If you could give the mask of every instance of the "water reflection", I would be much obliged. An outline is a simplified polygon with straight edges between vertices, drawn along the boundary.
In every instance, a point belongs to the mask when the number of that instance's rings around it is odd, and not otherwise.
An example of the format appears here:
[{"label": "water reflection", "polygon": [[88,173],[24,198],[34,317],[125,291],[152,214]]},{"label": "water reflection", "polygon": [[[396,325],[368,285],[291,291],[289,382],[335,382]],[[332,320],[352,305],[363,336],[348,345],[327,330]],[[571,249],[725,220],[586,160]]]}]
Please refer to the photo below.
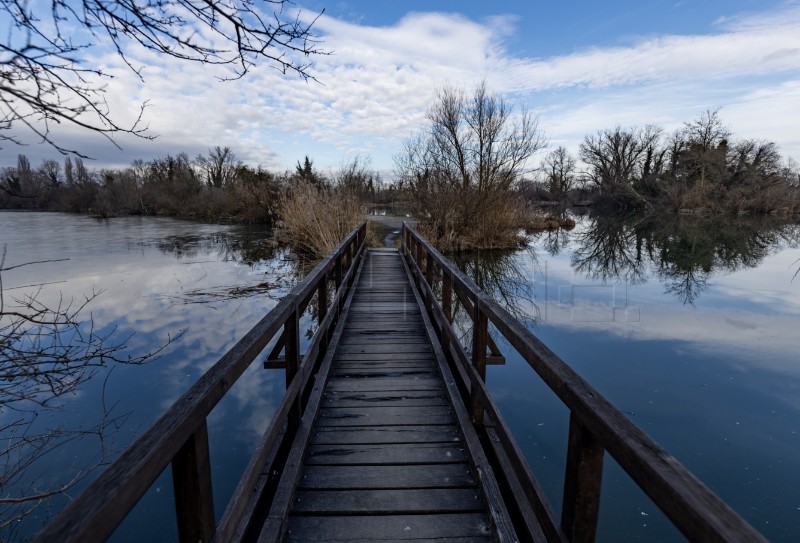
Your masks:
[{"label": "water reflection", "polygon": [[[545,271],[544,286],[536,270],[522,270],[534,279],[539,317],[527,327],[590,383],[772,541],[797,541],[800,534],[797,511],[800,471],[795,460],[800,450],[800,368],[797,363],[797,332],[800,316],[799,263],[800,225],[779,217],[681,216],[638,215],[619,218],[584,216],[574,231],[539,232],[530,243],[538,252],[535,269]],[[552,504],[561,504],[568,411],[511,346],[497,338],[507,365],[489,368],[486,383]],[[604,475],[599,541],[682,541],[644,495],[610,461]],[[471,275],[481,277],[480,266],[459,257],[458,264]],[[512,257],[526,265],[528,252]]]},{"label": "water reflection", "polygon": [[[23,466],[26,471],[14,481],[3,479],[0,501],[0,536],[1,540],[27,539],[69,500],[58,491],[75,480],[71,493],[76,493],[93,477],[99,460],[105,463],[146,428],[265,314],[303,274],[305,268],[288,252],[270,242],[270,233],[258,228],[202,224],[158,218],[125,217],[101,222],[79,216],[37,213],[16,214],[0,213],[1,242],[9,247],[8,269],[24,261],[43,261],[35,266],[11,269],[2,276],[7,290],[20,298],[33,288],[43,303],[52,304],[101,292],[86,309],[99,335],[115,330],[133,356],[146,354],[184,331],[179,340],[169,343],[159,359],[144,365],[111,365],[81,375],[85,377],[49,411],[36,410],[34,425],[20,425],[20,410],[0,410],[0,437],[8,444],[21,436],[36,447],[36,454],[19,455],[20,448],[7,448],[0,462],[7,466]],[[225,466],[214,473],[215,501],[224,504],[249,457],[249,453],[283,394],[283,374],[265,370],[255,363],[208,418],[212,452],[216,465]],[[116,541],[138,540],[142,526],[175,524],[171,517],[172,504],[166,502],[142,516],[134,512],[115,536]],[[52,496],[43,491],[41,508],[26,507],[21,522],[8,522],[19,516],[1,504],[32,488],[57,490]],[[165,495],[156,487],[144,501],[155,503]],[[302,316],[303,329],[312,325],[310,315]],[[160,540],[172,540],[167,531]]]},{"label": "water reflection", "polygon": [[[571,264],[575,271],[587,278],[604,282],[626,282],[632,285],[643,283],[652,273],[662,282],[666,293],[673,295],[683,303],[692,305],[708,287],[709,281],[715,273],[730,273],[743,268],[757,267],[768,254],[786,246],[796,247],[800,241],[800,227],[784,219],[766,216],[758,217],[684,216],[671,214],[667,215],[631,216],[624,218],[597,216],[590,218],[584,228],[574,234]],[[568,232],[549,235],[559,238],[559,247],[548,237],[543,238],[545,244],[555,256],[567,244]]]},{"label": "water reflection", "polygon": [[462,252],[448,255],[452,262],[476,283],[479,288],[501,303],[515,318],[524,322],[535,323],[540,315],[539,309],[535,302],[535,280],[534,273],[538,263],[536,253],[532,247],[522,252],[497,250],[480,252]]}]

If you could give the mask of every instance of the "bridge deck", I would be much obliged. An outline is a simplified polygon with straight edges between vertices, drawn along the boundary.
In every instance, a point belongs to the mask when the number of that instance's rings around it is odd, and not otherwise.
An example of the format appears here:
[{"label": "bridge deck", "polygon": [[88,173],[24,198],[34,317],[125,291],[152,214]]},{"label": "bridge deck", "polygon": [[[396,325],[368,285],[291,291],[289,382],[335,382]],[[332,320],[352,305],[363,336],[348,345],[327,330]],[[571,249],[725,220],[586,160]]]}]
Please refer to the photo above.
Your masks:
[{"label": "bridge deck", "polygon": [[460,428],[416,299],[398,251],[369,250],[334,358],[292,503],[287,534],[287,541],[442,539],[462,541],[491,541],[492,537],[486,506],[475,476],[475,465],[463,432],[475,430]]}]

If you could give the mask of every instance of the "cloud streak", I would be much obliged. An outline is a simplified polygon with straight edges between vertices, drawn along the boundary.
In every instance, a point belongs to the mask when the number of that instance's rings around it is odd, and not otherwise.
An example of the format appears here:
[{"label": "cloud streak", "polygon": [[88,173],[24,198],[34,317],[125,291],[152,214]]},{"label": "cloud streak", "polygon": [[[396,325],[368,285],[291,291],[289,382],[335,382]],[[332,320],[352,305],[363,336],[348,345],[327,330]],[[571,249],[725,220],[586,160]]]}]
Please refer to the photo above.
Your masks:
[{"label": "cloud streak", "polygon": [[[530,31],[516,27],[514,17],[493,17],[478,22],[456,13],[409,13],[392,25],[378,27],[352,23],[322,15],[314,25],[331,55],[315,57],[312,71],[320,83],[305,82],[264,66],[256,68],[245,78],[235,82],[221,82],[219,68],[177,62],[140,51],[134,59],[144,65],[145,87],[110,52],[96,60],[117,74],[106,90],[112,106],[130,117],[142,101],[150,100],[146,119],[158,139],[152,143],[120,141],[138,154],[106,152],[106,162],[118,164],[184,150],[192,156],[215,145],[230,145],[245,161],[278,169],[291,166],[304,154],[311,154],[322,168],[339,164],[343,154],[371,153],[378,169],[391,169],[391,156],[399,150],[402,139],[420,126],[437,88],[447,84],[470,87],[484,78],[492,89],[505,94],[514,105],[526,104],[541,114],[541,124],[552,140],[575,150],[583,135],[611,125],[656,122],[670,130],[694,118],[706,108],[723,106],[723,117],[740,136],[774,139],[786,154],[800,158],[800,138],[793,133],[800,120],[796,99],[800,82],[800,7],[792,4],[781,11],[744,16],[719,22],[708,35],[663,35],[644,37],[613,47],[594,47],[544,59],[510,53],[503,44],[510,33]],[[299,14],[310,21],[316,14],[303,10]],[[65,131],[67,137],[81,137],[78,131]]]}]

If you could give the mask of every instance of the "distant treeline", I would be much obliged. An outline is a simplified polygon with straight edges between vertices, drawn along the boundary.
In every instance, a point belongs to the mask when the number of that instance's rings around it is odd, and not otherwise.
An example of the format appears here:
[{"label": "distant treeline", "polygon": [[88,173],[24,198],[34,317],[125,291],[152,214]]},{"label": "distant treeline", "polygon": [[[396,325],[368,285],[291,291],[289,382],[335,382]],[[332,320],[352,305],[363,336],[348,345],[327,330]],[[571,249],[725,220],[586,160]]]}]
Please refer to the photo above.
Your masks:
[{"label": "distant treeline", "polygon": [[[309,214],[297,219],[303,206],[335,217],[345,206],[351,215],[368,204],[399,204],[414,211],[421,231],[442,249],[510,247],[525,242],[520,229],[548,224],[530,203],[589,204],[616,210],[649,209],[693,213],[767,213],[787,215],[800,212],[800,176],[797,162],[781,157],[775,142],[735,138],[712,109],[670,134],[656,126],[605,129],[584,138],[575,157],[562,146],[549,151],[532,175],[530,164],[544,149],[544,139],[535,119],[525,113],[517,123],[505,101],[481,85],[470,95],[458,89],[443,89],[430,109],[425,127],[405,141],[403,150],[395,159],[396,184],[385,184],[366,159],[358,157],[326,175],[316,169],[308,155],[293,170],[277,173],[243,164],[228,147],[216,147],[192,159],[186,153],[146,161],[136,160],[129,168],[89,170],[81,159],[45,160],[36,167],[21,153],[15,165],[0,169],[0,208],[78,212],[104,217],[134,214],[171,216],[217,222],[288,223],[298,226],[313,219]],[[318,224],[313,233],[294,231],[293,238],[319,237],[331,228]],[[297,189],[301,184],[317,188],[318,192]]]},{"label": "distant treeline", "polygon": [[530,198],[565,202],[587,200],[616,208],[654,208],[688,212],[702,211],[732,213],[798,213],[800,170],[795,160],[782,158],[774,141],[734,138],[730,130],[722,123],[717,110],[709,110],[696,120],[685,124],[672,134],[667,134],[658,126],[607,129],[587,136],[579,147],[577,159],[564,148],[559,147],[547,154],[541,164],[539,180],[526,182],[525,191]]},{"label": "distant treeline", "polygon": [[384,186],[379,175],[369,170],[369,160],[355,158],[327,176],[315,169],[309,156],[297,163],[295,170],[278,173],[244,165],[229,148],[216,147],[192,160],[186,153],[146,161],[137,160],[125,169],[89,169],[81,159],[67,157],[63,161],[47,160],[34,167],[24,154],[20,154],[15,167],[4,167],[0,173],[0,208],[74,212],[103,217],[134,214],[171,216],[218,222],[273,223],[280,217],[281,203],[293,186],[307,183],[325,190],[335,186],[360,202],[380,203],[394,200],[397,189],[393,186]]}]

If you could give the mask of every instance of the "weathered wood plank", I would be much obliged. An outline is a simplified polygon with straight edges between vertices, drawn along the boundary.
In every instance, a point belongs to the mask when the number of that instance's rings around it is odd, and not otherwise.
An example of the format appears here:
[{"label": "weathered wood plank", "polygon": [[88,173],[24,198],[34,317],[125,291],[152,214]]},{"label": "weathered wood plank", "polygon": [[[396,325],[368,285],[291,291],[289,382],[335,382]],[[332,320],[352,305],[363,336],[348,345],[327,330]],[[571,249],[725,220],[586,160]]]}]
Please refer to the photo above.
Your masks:
[{"label": "weathered wood plank", "polygon": [[421,406],[448,406],[449,403],[443,394],[435,391],[402,391],[380,392],[369,391],[365,392],[336,392],[328,390],[324,395],[321,406],[323,408],[335,408],[358,407],[371,408],[385,406],[402,406],[406,407]]},{"label": "weathered wood plank", "polygon": [[[445,383],[445,392],[451,400],[458,423],[463,432],[465,445],[472,461],[471,465],[479,476],[479,483],[482,495],[487,505],[487,512],[492,524],[495,538],[499,543],[510,543],[519,541],[519,537],[511,520],[495,475],[494,470],[481,445],[475,429],[469,422],[466,406],[461,403],[457,386],[448,366],[440,344],[436,340],[436,333],[426,311],[421,314],[435,353],[435,357]],[[429,284],[423,284],[428,298],[432,299],[434,295]],[[412,262],[409,264],[414,267],[414,271],[418,276],[421,272],[416,263]],[[422,308],[422,302],[420,294],[416,292],[415,297],[418,304]],[[481,335],[480,324],[476,324],[475,335]],[[536,534],[531,538],[535,541],[541,541]],[[430,254],[428,259],[430,271]],[[408,274],[413,273],[407,269]]]},{"label": "weathered wood plank", "polygon": [[460,541],[475,541],[486,542],[491,541],[489,523],[484,513],[455,513],[440,515],[356,516],[294,516],[290,518],[287,538],[287,542],[328,541],[373,541],[444,540],[451,541],[455,538]]},{"label": "weathered wood plank", "polygon": [[298,489],[384,489],[473,487],[476,483],[468,464],[444,464],[438,465],[435,470],[426,465],[359,466],[355,467],[341,466],[306,466],[298,485]]},{"label": "weathered wood plank", "polygon": [[370,368],[379,369],[384,362],[391,368],[429,368],[433,365],[430,360],[401,360],[383,361],[371,359],[366,359],[362,360],[336,360],[336,367],[355,369],[366,369]]},{"label": "weathered wood plank", "polygon": [[[356,347],[374,346],[376,341],[380,341],[380,344],[388,347],[385,351],[394,352],[398,348],[406,352],[409,350],[404,347],[411,345],[417,346],[426,343],[426,337],[418,333],[412,334],[387,334],[378,340],[371,334],[362,335],[354,334],[349,335],[345,341],[342,341],[343,352],[347,352],[348,349]],[[381,352],[371,348],[368,352]],[[430,353],[430,348],[425,351]]]},{"label": "weathered wood plank", "polygon": [[344,490],[322,491],[300,491],[296,494],[293,509],[293,513],[323,513],[327,514],[356,513],[364,513],[388,515],[393,514],[467,512],[483,511],[483,503],[475,489],[450,488],[452,489],[438,489]]},{"label": "weathered wood plank", "polygon": [[356,344],[344,345],[337,349],[337,355],[340,357],[350,354],[383,354],[392,353],[399,354],[422,353],[432,353],[429,343],[409,343],[399,344],[373,343],[366,342]]},{"label": "weathered wood plank", "polygon": [[305,461],[306,465],[383,465],[400,464],[404,465],[425,464],[441,464],[462,463],[468,460],[467,454],[461,444],[420,444],[367,444],[313,445],[308,449]]},{"label": "weathered wood plank", "polygon": [[336,361],[374,361],[378,362],[393,361],[424,360],[426,361],[431,360],[430,355],[426,353],[347,353],[339,357],[337,355]]},{"label": "weathered wood plank", "polygon": [[426,377],[434,378],[439,377],[432,366],[427,368],[383,368],[361,369],[336,368],[332,373],[332,378],[343,379],[361,379],[365,380],[383,378],[405,378],[409,379],[428,378]]},{"label": "weathered wood plank", "polygon": [[440,379],[436,378],[426,378],[422,377],[414,379],[402,378],[396,378],[349,379],[343,378],[330,379],[328,383],[329,390],[334,391],[384,391],[407,390],[442,390],[442,384]]},{"label": "weathered wood plank", "polygon": [[315,444],[356,444],[379,443],[413,443],[458,442],[462,441],[458,428],[454,425],[444,426],[421,426],[394,426],[372,427],[317,427],[310,443]]},{"label": "weathered wood plank", "polygon": [[360,407],[327,408],[320,411],[316,426],[376,426],[409,424],[414,425],[432,425],[453,424],[455,420],[448,406],[432,406],[416,407],[397,406],[393,407],[372,407],[368,408]]}]

